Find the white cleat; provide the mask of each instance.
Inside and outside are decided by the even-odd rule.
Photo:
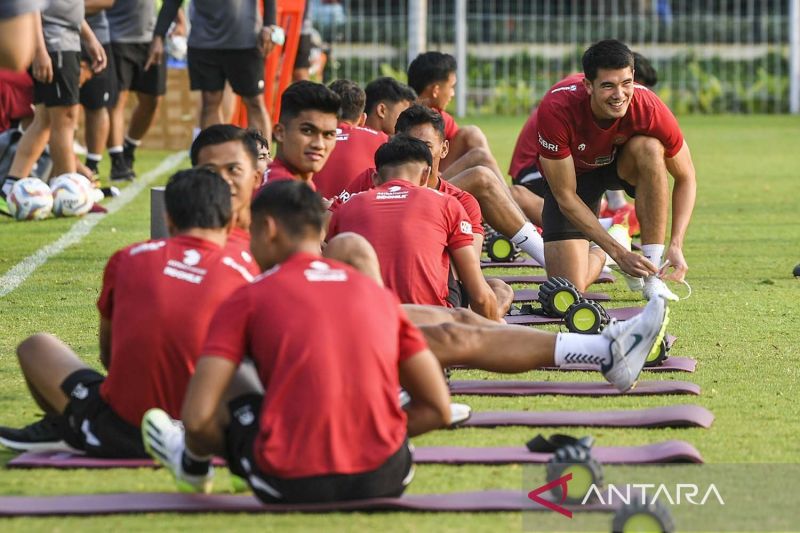
[[[468,420],[471,416],[471,407],[465,404],[455,403],[450,403],[450,409],[451,413],[450,426],[455,426]]]
[[[601,370],[606,379],[620,391],[625,392],[631,389],[635,384],[648,357],[652,352],[658,350],[664,337],[669,314],[666,302],[663,298],[652,298],[641,313],[628,321],[614,321],[603,330],[602,335],[611,341],[610,348],[612,360],[610,364],[601,366]]]
[[[141,429],[142,437],[146,451],[159,463],[170,471],[174,477],[179,490],[183,492],[211,493],[214,472],[212,466],[206,475],[201,476],[188,474],[183,471],[182,458],[185,446],[184,441],[184,429],[180,422],[172,419],[164,410],[154,408],[147,411],[143,417]]]
[[[644,298],[648,300],[651,300],[657,297],[660,297],[670,301],[679,301],[679,297],[670,290],[666,285],[663,280],[656,275],[650,275],[644,279],[644,285],[642,290]]]

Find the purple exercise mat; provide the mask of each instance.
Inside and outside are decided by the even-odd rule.
[[[538,289],[516,289],[514,292],[513,302],[538,301]],[[610,295],[603,293],[596,293],[588,292],[581,294],[584,298],[602,302],[611,300]]]
[[[622,393],[608,383],[602,382],[564,382],[473,380],[452,380],[450,384],[450,392],[455,395],[514,396],[561,395],[572,396],[610,396],[633,395],[660,395],[679,394],[700,395],[700,387],[696,384],[684,381],[641,381],[630,391]]]
[[[527,494],[519,490],[489,490],[485,491],[437,494],[412,494],[397,498],[380,498],[356,501],[316,504],[261,504],[255,497],[246,495],[159,493],[142,493],[31,497],[20,497],[14,496],[0,497],[0,516],[99,515],[166,512],[181,513],[271,513],[300,512],[316,513],[357,511],[462,512],[541,511],[548,510],[528,499]],[[598,504],[588,504],[583,506],[568,507],[575,511],[602,512],[614,511],[614,506]]]
[[[72,454],[68,452],[23,452],[6,463],[6,468],[43,468],[66,469],[84,468],[91,469],[127,468],[157,468],[161,466],[151,459],[101,458]],[[226,460],[216,457],[212,460],[214,466],[226,466]]]
[[[419,447],[414,452],[414,463],[421,464],[507,464],[513,463],[526,464],[538,464],[545,463],[553,457],[551,453],[530,452],[525,446],[509,447]],[[641,464],[664,463],[704,463],[703,459],[697,449],[685,441],[671,440],[649,445],[624,447],[592,447],[591,454],[595,459],[604,464]]]
[[[562,323],[564,319],[531,314],[529,315],[506,315],[504,318],[508,324],[523,325],[534,325],[557,324]],[[627,320],[637,315],[643,311],[644,307],[622,307],[620,308],[611,308],[607,309],[609,316],[618,320]]]
[[[519,267],[542,268],[538,262],[532,258],[524,256],[515,261],[507,262],[496,262],[485,259],[481,259],[481,268],[512,268]]]
[[[474,412],[469,419],[457,427],[487,427],[510,426],[543,427],[633,427],[646,428],[669,427],[710,427],[714,419],[713,414],[703,407],[695,405],[676,405],[636,410],[588,411],[518,411]]]
[[[649,367],[645,367],[643,371],[660,372],[678,371],[687,372],[695,372],[697,361],[694,359],[686,357],[677,357],[669,356],[660,366]],[[568,365],[560,367],[543,367],[536,370],[559,371],[599,371],[599,366],[579,364],[581,365]]]
[[[499,279],[510,284],[515,283],[519,283],[542,284],[549,278],[545,275],[503,275],[495,276],[491,275],[485,277]],[[612,283],[617,279],[611,274],[602,273],[595,283]]]

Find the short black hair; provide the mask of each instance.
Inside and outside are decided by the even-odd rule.
[[[269,142],[266,138],[261,131],[253,128],[248,128],[246,131],[248,135],[254,139],[259,148],[269,148]]]
[[[582,62],[585,77],[590,81],[595,81],[599,69],[619,70],[627,67],[634,68],[634,60],[633,53],[623,42],[613,39],[599,41],[587,49],[583,55]]]
[[[267,183],[259,192],[251,204],[251,214],[253,219],[268,215],[276,219],[290,236],[297,237],[303,237],[310,232],[321,233],[324,224],[325,214],[322,197],[314,191],[304,182],[297,180],[281,180]]]
[[[439,112],[428,107],[418,104],[414,104],[402,112],[398,117],[395,128],[396,133],[408,133],[412,127],[427,124],[431,124],[437,132],[442,140],[445,138],[445,126],[443,117]]]
[[[227,227],[232,217],[231,189],[229,185],[219,174],[212,170],[204,167],[198,167],[177,172],[170,177],[165,189],[165,200],[166,210],[173,225],[180,231],[196,228],[214,229]]]
[[[434,83],[447,81],[450,75],[456,72],[457,67],[455,58],[451,55],[434,51],[430,51],[418,55],[410,64],[407,71],[408,79],[408,84],[420,95],[428,85]]]
[[[246,151],[251,157],[253,165],[257,165],[259,150],[258,142],[248,131],[240,127],[228,124],[218,124],[207,127],[200,132],[191,145],[190,154],[191,162],[193,166],[197,166],[200,151],[207,146],[218,145],[233,141],[238,141],[242,143]]]
[[[428,167],[432,167],[432,155],[430,150],[427,145],[422,141],[402,133],[394,136],[386,143],[379,147],[375,153],[374,159],[376,167],[379,173],[385,167],[394,167],[413,162],[425,163]]]
[[[393,78],[389,77],[382,77],[374,80],[367,84],[365,88],[366,99],[365,108],[365,112],[369,115],[373,113],[378,104],[383,102],[394,104],[405,101],[412,102],[416,101],[417,97],[417,93],[409,86],[400,82]]]
[[[298,116],[302,111],[313,110],[338,116],[341,103],[340,97],[325,85],[305,80],[301,80],[290,85],[281,96],[280,111],[280,122],[284,124]]]
[[[633,52],[634,60],[634,80],[639,83],[649,88],[654,87],[658,82],[658,77],[657,72],[648,59],[642,55],[636,52]]]
[[[329,84],[329,88],[340,97],[340,101],[339,119],[351,122],[356,122],[360,119],[365,107],[366,97],[365,91],[356,83],[352,81],[344,79],[339,79]]]

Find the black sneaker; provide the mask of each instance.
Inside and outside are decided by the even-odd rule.
[[[61,428],[60,415],[45,415],[41,420],[19,429],[0,426],[0,444],[10,449],[21,452],[32,451],[38,452],[49,451],[83,453],[69,445],[65,442]]]
[[[121,154],[114,154],[111,158],[111,164],[110,181],[131,181],[135,178],[135,174],[132,169],[128,164],[125,157]]]
[[[123,152],[122,152],[124,160],[134,177],[135,179],[136,175],[134,170],[135,154],[136,146],[129,143],[125,142],[123,146]]]

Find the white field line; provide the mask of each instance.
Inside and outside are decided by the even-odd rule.
[[[56,256],[67,248],[78,243],[91,232],[94,227],[107,216],[116,213],[130,202],[156,179],[160,176],[178,167],[186,157],[186,151],[181,151],[170,155],[166,158],[155,168],[146,173],[133,183],[124,189],[118,197],[114,198],[105,206],[109,212],[102,214],[94,214],[79,219],[68,231],[55,241],[41,248],[21,261],[13,267],[0,278],[0,298],[4,297],[16,289],[38,268],[47,262],[49,258]]]

